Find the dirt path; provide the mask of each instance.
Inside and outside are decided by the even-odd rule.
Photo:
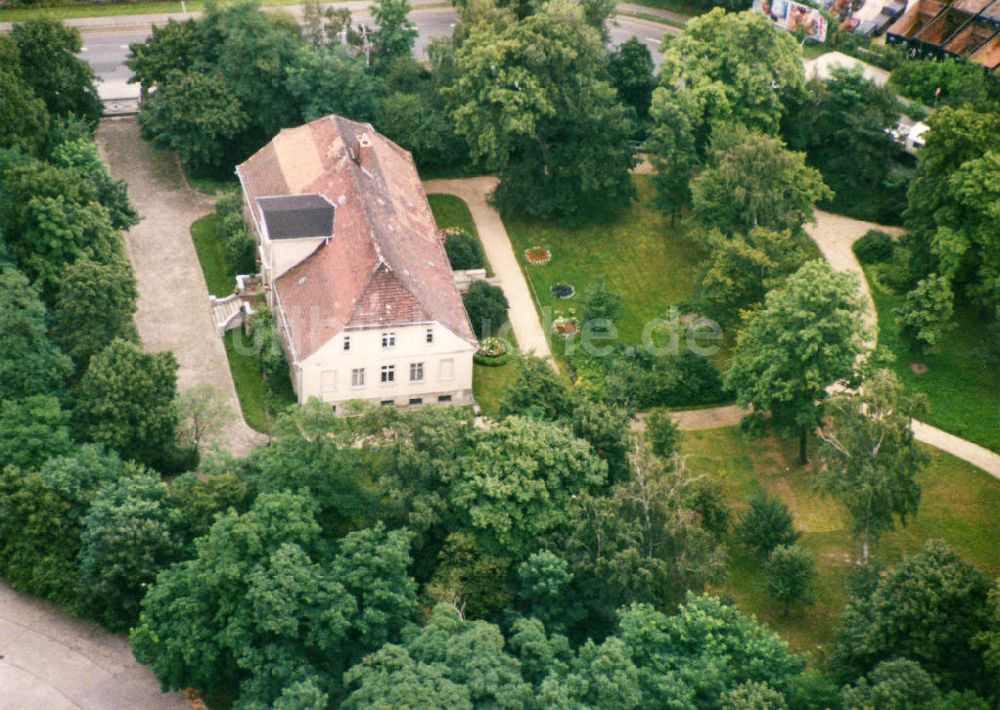
[[[468,206],[488,259],[508,300],[509,306],[509,318],[521,350],[547,360],[555,367],[548,341],[528,285],[519,265],[510,240],[500,215],[487,203],[486,198],[496,188],[497,180],[493,177],[479,177],[474,178],[424,181],[424,189],[429,194],[450,194],[461,198]]]
[[[109,633],[92,624],[69,618],[44,602],[16,592],[0,582],[0,710],[188,710],[192,707],[181,693],[162,693],[158,682],[150,670],[136,661],[126,638]]]
[[[218,444],[234,455],[244,455],[265,438],[247,426],[242,418],[223,344],[212,323],[207,289],[190,234],[190,224],[212,210],[211,199],[181,186],[175,169],[152,151],[140,137],[137,123],[130,119],[105,119],[98,128],[97,139],[103,158],[108,162],[112,176],[127,181],[129,197],[143,219],[126,234],[127,249],[137,280],[139,295],[136,325],[144,347],[151,351],[172,350],[179,362],[178,387],[182,390],[200,383],[208,383],[222,390],[234,413],[234,421],[222,432]]]

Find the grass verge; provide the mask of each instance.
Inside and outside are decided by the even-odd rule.
[[[813,490],[811,470],[797,464],[795,442],[774,437],[749,442],[734,428],[703,431],[685,432],[682,447],[691,471],[707,474],[720,483],[735,514],[745,509],[756,490],[765,489],[783,499],[793,512],[796,527],[802,531],[801,543],[817,557],[816,603],[783,617],[779,605],[772,602],[766,591],[766,578],[759,560],[733,544],[729,578],[719,591],[732,597],[742,609],[767,622],[797,650],[821,651],[832,643],[836,623],[847,600],[846,579],[858,554],[858,545],[849,533],[847,516],[841,505],[831,498],[820,496]],[[919,550],[927,539],[942,538],[992,578],[1000,574],[1000,547],[995,543],[1000,536],[1000,482],[979,469],[930,447],[931,463],[918,477],[923,490],[920,511],[907,527],[887,534],[872,551],[875,561],[888,566]]]
[[[208,290],[211,295],[218,297],[223,297],[232,293],[235,286],[234,276],[226,263],[221,242],[221,222],[215,214],[211,214],[200,219],[193,223],[191,227],[192,238],[200,261]]]
[[[888,365],[910,392],[921,392],[929,398],[930,410],[924,419],[930,424],[1000,453],[1000,427],[997,422],[1000,411],[1000,385],[997,372],[983,358],[986,342],[982,322],[973,308],[960,304],[956,307],[955,318],[956,328],[947,334],[940,352],[924,356],[910,348],[900,335],[894,311],[904,302],[904,296],[895,293],[881,283],[869,266],[866,273],[878,313],[879,346],[896,358]],[[922,374],[916,374],[910,366],[914,363],[923,363],[928,369]]]
[[[496,367],[486,366],[475,364],[473,374],[473,390],[476,401],[480,406],[483,416],[498,416],[500,404],[507,390],[516,382],[518,375],[517,361],[512,359],[503,365]]]
[[[285,377],[272,388],[265,388],[259,360],[251,343],[245,342],[242,329],[235,329],[224,334],[224,344],[231,373],[243,416],[248,425],[260,432],[269,433],[274,412],[283,410],[296,402],[289,378]],[[192,237],[210,295],[224,296],[233,292],[235,272],[227,265],[221,246],[221,221],[214,213],[198,220],[191,227]]]
[[[89,3],[75,3],[44,7],[0,8],[0,22],[19,22],[44,16],[53,17],[60,20],[74,18],[126,16],[131,15],[176,13],[189,12],[203,12],[206,4],[200,0],[182,1],[172,2],[150,2],[97,4]],[[261,6],[280,6],[301,4],[301,0],[261,0]]]

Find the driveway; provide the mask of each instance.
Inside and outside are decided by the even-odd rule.
[[[68,618],[46,603],[18,593],[0,582],[0,710],[189,710],[192,706],[181,693],[161,693],[159,684],[148,667],[140,665],[134,658],[127,639],[109,633],[94,625]]]
[[[461,198],[468,206],[488,259],[509,302],[509,319],[521,350],[548,360],[556,368],[547,339],[526,280],[517,260],[503,222],[498,212],[487,203],[486,198],[496,187],[497,179],[493,177],[470,178],[426,181],[422,184],[428,194],[450,194]]]
[[[137,281],[139,296],[135,322],[144,347],[150,351],[171,350],[179,362],[178,389],[183,390],[200,383],[208,383],[222,391],[234,414],[234,419],[219,436],[218,444],[234,455],[245,454],[265,439],[246,425],[242,417],[222,340],[216,333],[212,322],[208,291],[190,235],[190,224],[212,210],[211,199],[182,185],[176,168],[164,154],[155,154],[139,136],[138,125],[133,117],[103,120],[97,132],[98,145],[112,175],[127,182],[129,197],[141,216],[141,222],[126,234],[126,244]]]

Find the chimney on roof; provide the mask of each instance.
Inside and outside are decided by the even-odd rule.
[[[374,148],[371,138],[366,131],[357,135],[357,149],[356,153],[358,166],[370,171],[374,161]]]

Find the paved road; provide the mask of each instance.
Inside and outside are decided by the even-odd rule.
[[[97,132],[97,143],[113,177],[127,181],[129,197],[141,216],[141,222],[126,233],[126,244],[138,285],[139,297],[135,322],[144,347],[149,351],[171,350],[179,361],[178,388],[183,390],[199,383],[208,383],[222,391],[236,416],[219,437],[218,444],[233,455],[244,455],[265,438],[247,426],[242,417],[222,340],[216,333],[212,319],[208,292],[190,234],[190,224],[213,209],[211,199],[178,184],[172,184],[158,173],[151,148],[140,136],[135,118],[103,120]]]
[[[488,259],[509,302],[509,319],[521,350],[548,360],[553,367],[557,367],[552,358],[548,340],[526,280],[522,272],[500,215],[487,203],[486,198],[496,187],[497,179],[493,177],[479,177],[475,178],[424,181],[424,189],[429,194],[441,193],[459,196],[468,206]]]
[[[150,35],[152,26],[164,24],[171,18],[178,19],[197,17],[199,13],[178,13],[174,14],[138,15],[67,20],[67,24],[78,27],[83,34],[84,46],[80,56],[89,62],[101,80],[99,91],[103,99],[137,98],[139,91],[137,84],[127,84],[130,73],[125,64],[130,44],[142,41]],[[415,0],[415,9],[409,14],[420,32],[414,48],[414,56],[423,59],[428,42],[436,38],[450,35],[457,16],[453,7],[427,6],[436,0]],[[618,45],[635,35],[653,51],[654,62],[659,66],[662,56],[657,49],[664,35],[680,33],[677,28],[627,16],[616,16],[609,27],[612,44]],[[370,2],[351,2],[337,5],[352,9],[355,23],[372,25],[373,21],[367,9]],[[265,8],[271,11],[285,11],[301,17],[301,5]],[[648,9],[649,14],[656,12]]]
[[[151,671],[134,659],[127,639],[109,633],[92,624],[69,618],[46,603],[18,593],[0,582],[0,710],[190,710],[191,706],[180,693],[163,694]]]

